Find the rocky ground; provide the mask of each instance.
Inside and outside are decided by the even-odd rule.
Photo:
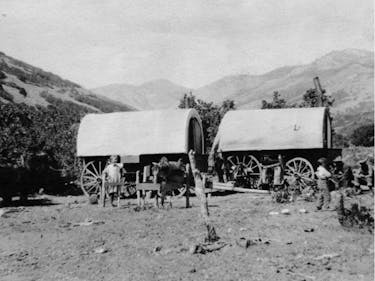
[[[220,250],[203,254],[191,254],[191,247],[204,238],[205,229],[199,216],[199,206],[196,198],[192,198],[192,208],[184,209],[184,198],[174,198],[172,209],[157,209],[153,207],[143,211],[136,211],[135,199],[123,200],[120,208],[107,207],[102,209],[95,205],[88,205],[84,197],[59,197],[43,196],[32,200],[28,206],[16,206],[0,209],[0,280],[171,280],[374,280],[374,241],[371,232],[344,230],[338,222],[336,211],[314,212],[314,203],[301,201],[288,204],[271,203],[269,195],[231,194],[223,196],[212,196],[209,203],[212,220],[224,246]],[[363,195],[361,200],[374,202],[370,195]],[[290,215],[281,214],[281,209],[289,209]],[[307,213],[300,213],[301,208],[306,209]],[[246,249],[244,241],[249,241]],[[269,212],[279,212],[273,215]]]

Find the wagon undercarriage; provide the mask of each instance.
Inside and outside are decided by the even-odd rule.
[[[297,150],[247,151],[227,152],[223,153],[224,163],[223,168],[226,181],[233,181],[235,186],[253,189],[268,189],[273,185],[274,169],[273,169],[278,162],[278,157],[281,156],[283,163],[283,177],[288,185],[299,185],[302,189],[312,184],[314,179],[314,171],[317,161],[321,157],[326,157],[332,159],[341,154],[341,149],[299,149]]]

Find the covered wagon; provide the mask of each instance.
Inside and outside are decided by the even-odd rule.
[[[174,110],[166,110],[121,112],[101,114],[88,114],[82,120],[78,131],[77,144],[77,156],[82,159],[83,165],[80,180],[83,192],[87,195],[98,193],[101,185],[102,177],[102,172],[110,155],[118,155],[125,168],[126,172],[125,181],[130,195],[135,191],[134,185],[137,175],[137,170],[141,173],[139,177],[146,181],[150,174],[150,166],[153,162],[157,162],[164,156],[173,161],[180,159],[186,162],[188,161],[187,154],[191,148],[199,154],[203,153],[204,148],[202,127],[201,120],[196,110],[192,109],[178,109]]]
[[[324,157],[331,159],[341,154],[341,149],[332,149],[332,129],[331,120],[328,109],[324,107],[309,108],[268,109],[260,110],[238,110],[228,112],[223,118],[213,145],[212,153],[217,152],[221,153],[224,160],[228,167],[229,173],[228,177],[234,180],[241,170],[242,182],[247,188],[259,188],[262,169],[263,165],[267,165],[271,161],[281,156],[284,162],[286,174],[307,180],[314,178],[314,172],[319,158]]]

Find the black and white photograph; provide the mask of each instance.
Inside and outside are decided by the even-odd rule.
[[[373,281],[374,275],[374,0],[4,0],[0,0],[0,281],[276,281]]]

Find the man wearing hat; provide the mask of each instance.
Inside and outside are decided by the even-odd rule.
[[[373,166],[374,161],[372,156],[370,156],[365,159],[358,162],[360,166],[360,168],[357,172],[354,177],[354,185],[358,193],[362,192],[360,186],[362,185],[366,185],[373,193],[374,177],[374,164]]]
[[[328,170],[328,166],[327,159],[325,158],[320,158],[318,161],[319,165],[315,174],[316,175],[318,179],[317,181],[319,193],[318,198],[317,210],[322,210],[322,206],[325,210],[330,210],[329,206],[331,199],[330,192],[328,184],[328,180],[332,177],[332,175]]]

